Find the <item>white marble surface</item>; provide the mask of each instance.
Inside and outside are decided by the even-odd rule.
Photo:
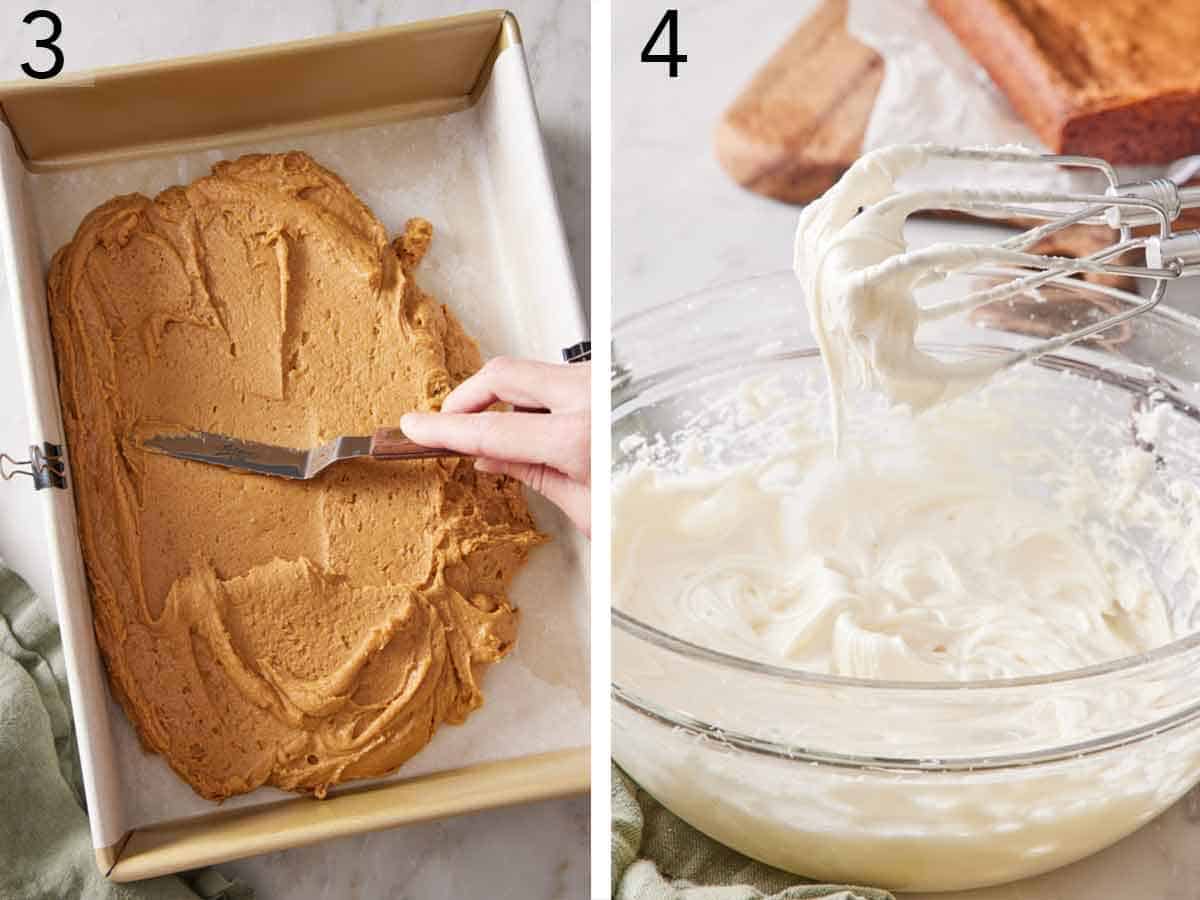
[[[724,175],[712,152],[712,136],[719,116],[752,75],[815,4],[810,0],[783,4],[774,0],[678,0],[680,51],[689,56],[676,79],[668,77],[665,65],[640,63],[641,50],[662,13],[662,5],[613,0],[613,137],[614,321],[639,310],[713,285],[791,266],[791,242],[798,210],[743,191]],[[927,895],[922,900],[1088,900],[1101,897],[1176,900],[1200,897],[1200,814],[1200,794],[1194,793],[1158,820],[1109,850],[1058,872],[1008,886],[970,893]],[[1176,292],[1175,299],[1194,313],[1200,290]],[[924,241],[934,225],[913,223],[914,241]]]
[[[588,894],[588,800],[579,797],[500,810],[324,843],[223,865],[220,869],[253,885],[259,897],[303,900],[393,897],[420,898],[510,897],[525,900],[574,900]],[[30,8],[51,6],[65,21],[61,44],[70,70],[236,48],[482,9],[489,5],[433,0],[293,0],[289,3],[247,3],[242,0],[112,0],[103,4],[80,0],[39,3],[0,3],[0,80],[24,79],[19,63],[31,59],[32,41],[46,26],[26,27],[19,20]],[[520,21],[555,182],[580,286],[586,298],[589,281],[589,9],[581,0],[514,0],[508,4]],[[0,486],[0,558],[27,577],[42,596],[50,596],[48,565],[36,538],[41,531],[32,493],[22,486]],[[0,291],[0,450],[28,444],[29,426],[19,392],[10,387],[16,378],[9,299]]]

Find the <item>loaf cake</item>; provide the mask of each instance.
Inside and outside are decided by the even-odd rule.
[[[1200,64],[1196,63],[1200,39],[1200,5],[1194,0],[1109,0],[1103,3],[1074,0],[930,0],[930,5],[989,74],[1024,119],[1054,153],[1095,155],[1120,164],[1162,163],[1200,151]]]

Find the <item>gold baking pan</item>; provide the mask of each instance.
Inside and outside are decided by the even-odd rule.
[[[352,128],[399,119],[439,115],[471,107],[487,85],[496,53],[522,41],[515,16],[498,10],[231,52],[104,69],[47,82],[0,83],[0,116],[7,121],[29,170],[36,172],[276,138],[296,134]]]
[[[59,178],[167,157],[325,135],[331,141],[350,129],[390,128],[392,123],[478,111],[478,145],[487,156],[480,191],[494,221],[520,220],[520,234],[497,228],[495,242],[508,294],[498,315],[514,317],[511,334],[534,333],[542,356],[586,337],[586,326],[550,181],[516,19],[497,10],[228,53],[105,69],[46,82],[0,84],[0,259],[16,312],[15,331],[34,432],[29,440],[65,470],[65,488],[43,479],[47,537],[97,862],[113,881],[135,880],[365,831],[585,791],[589,783],[586,713],[570,734],[582,734],[576,745],[536,748],[508,758],[450,763],[442,770],[408,766],[386,780],[345,786],[324,801],[261,790],[222,805],[190,806],[188,814],[146,821],[130,811],[131,784],[121,782],[122,759],[146,759],[134,765],[157,767],[153,757],[130,757],[129,726],[110,697],[94,637],[70,491],[69,446],[65,452],[45,308],[45,236],[39,238],[34,180]],[[577,572],[543,577],[537,588],[581,591],[586,606],[586,576]],[[586,568],[586,543],[556,556]],[[586,623],[574,649],[586,656]],[[518,298],[528,298],[529,309],[510,310]]]
[[[253,808],[132,830],[118,845],[96,850],[97,862],[115,881],[134,881],[252,855],[315,843],[319,841],[454,815],[578,793],[586,789],[590,753],[585,747],[472,766],[374,788],[352,789],[323,800],[305,797]]]

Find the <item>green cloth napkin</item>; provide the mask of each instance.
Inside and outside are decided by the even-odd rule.
[[[11,900],[40,898],[102,900],[250,900],[254,892],[209,870],[129,884],[116,884],[105,879],[98,869],[90,839],[60,637],[56,623],[22,579],[0,565],[0,799],[0,897]]]
[[[889,892],[871,888],[815,884],[753,860],[723,846],[674,816],[614,764],[612,768],[612,880],[614,900],[895,900]]]

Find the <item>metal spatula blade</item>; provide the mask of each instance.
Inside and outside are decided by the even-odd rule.
[[[421,459],[462,455],[453,451],[419,445],[407,438],[399,428],[379,428],[370,436],[342,436],[307,450],[297,449],[241,439],[221,434],[195,431],[170,434],[157,434],[145,440],[142,445],[150,451],[174,457],[252,473],[299,480],[311,479],[333,463],[352,458],[365,457],[384,460]]]

